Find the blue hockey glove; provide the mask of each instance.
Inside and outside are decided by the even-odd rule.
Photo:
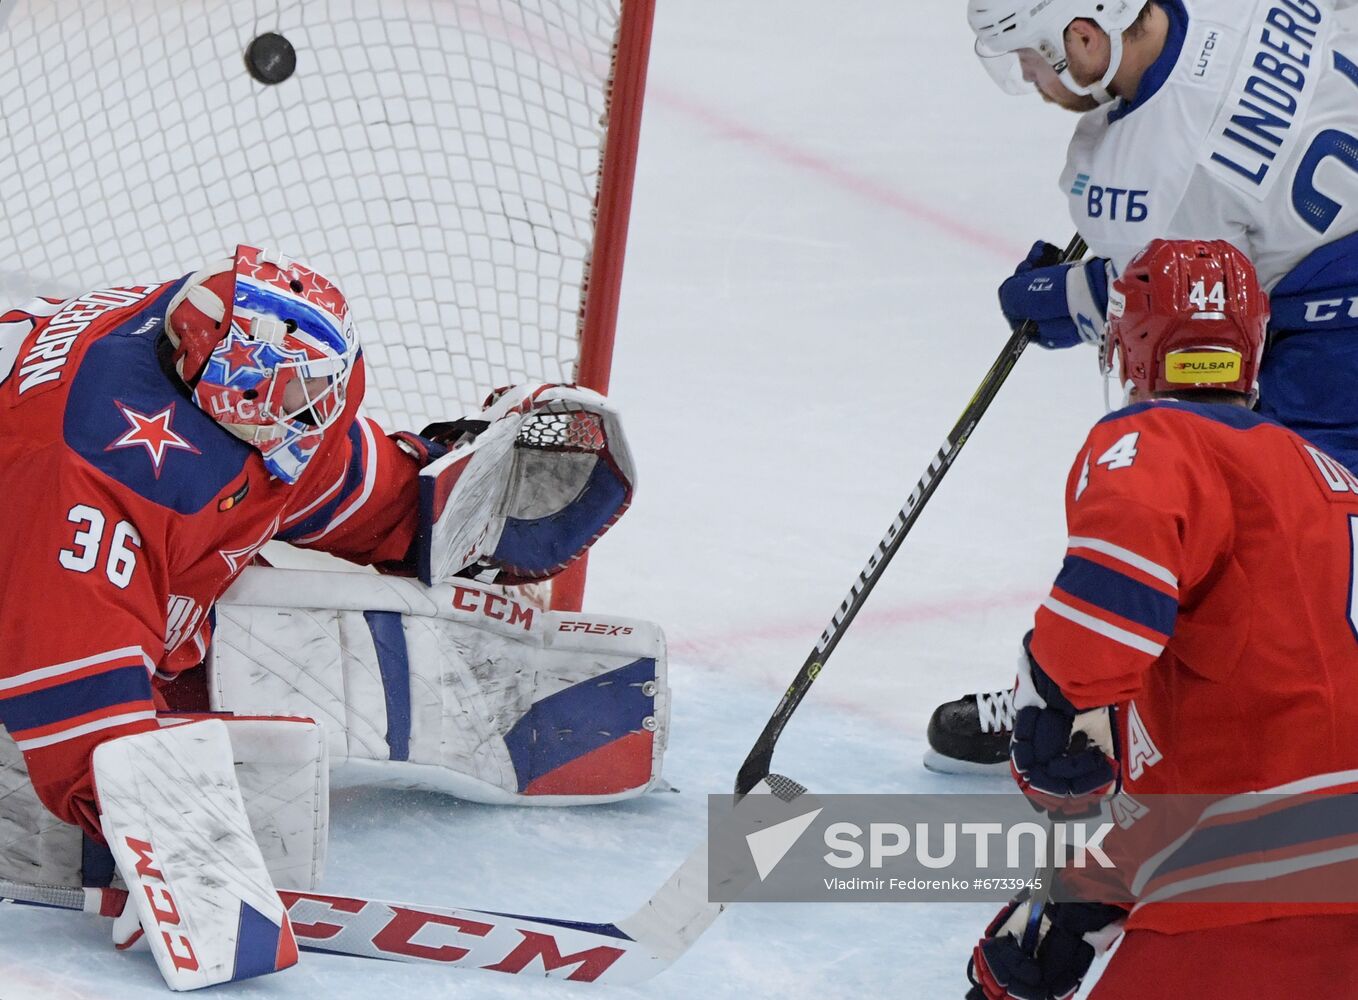
[[[1000,911],[974,949],[967,971],[972,985],[966,1000],[1065,1000],[1076,992],[1095,958],[1107,950],[1121,932],[1126,910],[1109,904],[1077,902],[1048,902],[1042,913],[1036,944],[1030,953],[1022,945],[1030,914],[1030,892],[1025,889]]]
[[[1062,251],[1051,244],[1038,240],[1012,276],[1003,282],[999,290],[1001,308],[1012,329],[1016,330],[1025,322],[1031,320],[1037,323],[1038,332],[1034,339],[1040,346],[1050,349],[1070,347],[1083,342],[1098,344],[1103,340],[1108,296],[1107,262],[1100,257],[1077,263],[1058,263]]]
[[[1015,722],[1010,754],[1012,772],[1023,793],[1038,807],[1058,815],[1076,815],[1091,812],[1101,800],[1116,793],[1121,775],[1114,733],[1113,712],[1109,705],[1083,711],[1075,708],[1052,679],[1045,674],[1029,652],[1030,631],[1019,659],[1018,684],[1014,700]]]

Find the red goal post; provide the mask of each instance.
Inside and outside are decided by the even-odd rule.
[[[112,283],[170,277],[245,242],[276,246],[338,279],[351,301],[369,362],[369,411],[395,430],[472,413],[490,388],[525,380],[572,381],[606,392],[609,381],[655,0],[273,0],[264,6],[231,0],[0,0],[0,94],[0,305]],[[295,69],[274,82],[246,57],[253,41],[270,32],[281,36],[295,53]],[[583,565],[554,582],[552,604],[577,609],[583,592]]]

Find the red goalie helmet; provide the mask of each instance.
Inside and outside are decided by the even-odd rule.
[[[345,412],[348,382],[359,351],[346,299],[329,279],[279,253],[241,245],[232,258],[209,265],[188,278],[170,302],[165,329],[174,349],[173,362],[196,404],[232,434],[258,448],[269,471],[284,482],[295,483],[319,447],[326,429],[340,420]]]
[[[1110,289],[1104,368],[1119,372],[1124,387],[1134,387],[1140,395],[1186,389],[1218,389],[1250,394],[1256,391],[1270,309],[1267,296],[1261,288],[1253,266],[1243,253],[1226,241],[1156,240],[1152,242],[1133,259]]]

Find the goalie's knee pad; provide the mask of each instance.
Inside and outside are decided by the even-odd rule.
[[[327,746],[322,728],[307,718],[223,718],[230,736],[238,780],[249,821],[275,884],[281,888],[309,891],[318,887],[326,859],[329,815]],[[113,868],[108,852],[76,828],[60,821],[44,807],[31,786],[21,753],[9,735],[0,727],[0,877],[20,882],[67,886],[108,884]],[[177,723],[200,716],[165,715],[162,724]]]
[[[338,775],[374,783],[429,789],[487,803],[574,804],[617,800],[641,794],[659,778],[667,735],[669,698],[663,633],[651,623],[585,614],[542,612],[498,591],[468,584],[428,588],[410,580],[372,575],[250,568],[218,605],[216,638],[208,661],[212,707],[241,714],[266,711],[304,714],[324,721]]]

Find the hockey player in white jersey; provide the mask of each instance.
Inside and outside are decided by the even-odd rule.
[[[1103,341],[1108,284],[1140,247],[1153,237],[1225,239],[1247,252],[1273,302],[1270,351],[1260,376],[1259,411],[1293,429],[1353,468],[1358,468],[1358,53],[1358,13],[1352,0],[1060,0],[1038,5],[1018,0],[968,0],[968,16],[981,62],[1002,87],[1081,113],[1060,180],[1073,220],[1095,256],[1075,265],[1057,264],[1057,248],[1040,241],[1000,289],[1001,306],[1012,327],[1034,319],[1043,347],[1058,348]],[[949,771],[1004,769],[1013,711],[1007,690],[968,696],[939,707],[930,721],[928,767]]]

